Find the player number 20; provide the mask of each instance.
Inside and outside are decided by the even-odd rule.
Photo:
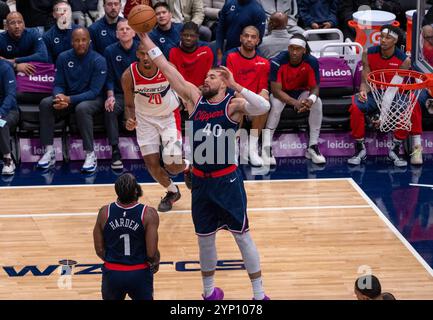
[[[160,94],[153,94],[151,95],[150,95],[149,99],[149,103],[152,104],[160,104],[162,103],[162,99]]]
[[[217,137],[221,136],[222,132],[222,128],[220,124],[215,124],[211,130],[212,125],[209,123],[208,122],[203,130],[203,132],[208,136],[212,135],[216,137]]]

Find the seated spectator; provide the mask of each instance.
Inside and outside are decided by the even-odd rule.
[[[16,85],[14,72],[10,64],[3,60],[0,60],[0,153],[3,157],[3,166],[1,174],[4,175],[13,175],[15,172],[15,165],[12,159],[10,144],[10,128],[14,128],[17,126],[19,119],[19,113],[16,98]]]
[[[129,13],[132,9],[134,7],[137,5],[143,5],[152,6],[153,4],[151,0],[126,0],[124,7],[123,13],[123,17],[128,18]]]
[[[72,14],[70,6],[66,0],[57,1],[53,8],[53,14],[56,24],[48,31],[43,35],[43,39],[48,51],[48,62],[55,64],[57,58],[59,54],[63,52],[72,48],[71,39],[72,31],[79,26],[73,23],[72,22]]]
[[[107,91],[107,98],[105,102],[105,123],[109,142],[112,148],[112,154],[111,167],[114,171],[123,169],[123,165],[119,148],[119,118],[123,119],[124,109],[124,100],[121,79],[123,73],[133,62],[137,61],[136,52],[138,45],[138,41],[134,41],[135,33],[129,25],[127,19],[120,19],[117,24],[117,37],[119,41],[111,45],[106,48],[104,54],[107,64],[108,72],[106,85]]]
[[[212,66],[214,58],[211,48],[198,42],[199,34],[199,27],[193,22],[186,22],[181,31],[181,40],[179,46],[171,49],[169,56],[169,60],[176,67],[186,80],[192,83],[198,87],[202,86],[208,72]]]
[[[292,36],[287,32],[287,24],[288,18],[287,14],[280,12],[274,12],[270,17],[268,26],[269,34],[263,38],[262,42],[258,48],[261,55],[266,58],[269,59],[277,55],[281,52],[287,49],[289,41]]]
[[[93,23],[102,17],[104,14],[103,4],[104,0],[69,0],[72,10],[72,18],[75,24],[77,24],[83,27],[89,27]]]
[[[4,29],[4,26],[3,21],[6,19],[7,15],[11,12],[9,6],[7,5],[5,0],[1,0],[3,1],[0,1],[0,29]]]
[[[83,140],[83,146],[86,156],[82,171],[87,173],[96,171],[97,161],[93,144],[93,115],[103,110],[103,100],[101,95],[107,74],[107,68],[105,59],[90,48],[90,36],[86,28],[80,27],[72,32],[72,44],[73,48],[60,54],[56,63],[55,85],[52,96],[43,99],[39,105],[40,133],[41,142],[45,149],[45,153],[38,162],[38,168],[46,169],[55,165],[55,151],[53,147],[53,142],[55,118],[68,116],[71,112],[75,112],[79,131]]]
[[[31,29],[27,29],[22,16],[19,12],[11,12],[6,19],[7,32],[1,33],[0,36],[0,57],[7,60],[12,65],[15,72],[22,72],[28,75],[35,73],[35,67],[30,62],[47,62],[48,58],[47,49],[43,40],[38,31]]]
[[[169,7],[167,3],[163,2],[157,2],[154,7],[157,19],[157,24],[155,28],[149,33],[149,36],[156,45],[160,48],[164,55],[168,60],[169,56],[170,48],[177,47],[180,41],[180,32],[182,28],[182,23],[178,23],[172,22],[172,14]]]
[[[338,0],[326,0],[322,1],[312,0],[298,0],[299,11],[299,15],[306,29],[322,29],[337,28],[337,19],[336,14],[337,10]]]
[[[269,61],[257,54],[256,48],[260,40],[259,35],[259,30],[253,26],[247,26],[242,31],[240,38],[241,46],[228,51],[223,58],[223,63],[233,74],[233,78],[238,84],[251,91],[263,97],[269,102],[268,80],[270,69]],[[259,137],[263,128],[266,124],[268,113],[257,116],[247,116],[251,123],[251,128],[248,147],[249,152],[247,156],[251,165],[259,167],[264,166],[264,161],[259,155],[258,151],[259,145]]]
[[[215,40],[216,30],[218,22],[218,18],[219,12],[223,6],[224,6],[225,2],[224,0],[203,0],[205,17],[202,25],[206,26],[210,29],[212,33],[212,36],[211,41]]]
[[[117,24],[121,7],[121,0],[104,0],[104,9],[105,15],[94,23],[88,28],[92,41],[92,46],[98,53],[103,54],[106,47],[116,42],[117,42],[116,32]]]
[[[291,34],[300,33],[301,35],[304,31],[300,26],[299,28],[297,19],[294,15],[294,9],[292,6],[293,0],[282,0],[278,1],[270,0],[259,0],[259,2],[263,7],[265,11],[267,19],[267,26],[265,34],[270,33],[269,27],[269,23],[271,15],[276,12],[281,12],[287,15],[288,21],[287,19],[286,30]]]
[[[55,0],[28,0],[26,1],[16,1],[16,11],[20,12],[24,19],[25,23],[28,28],[37,28],[41,36],[45,31],[51,28],[54,23],[54,19],[52,15]]]
[[[224,53],[229,50],[240,46],[240,35],[243,29],[244,28],[251,25],[256,27],[260,33],[260,42],[264,34],[266,23],[266,15],[261,5],[255,0],[227,0],[224,6],[219,13],[219,19],[216,38],[217,56],[218,65],[222,58]],[[226,41],[225,46],[224,41]]]
[[[317,59],[311,55],[311,51],[304,36],[297,34],[290,39],[288,50],[282,52],[271,61],[271,71],[270,75],[271,89],[271,98],[270,96],[271,107],[266,126],[270,131],[271,140],[280,120],[281,113],[286,106],[293,108],[298,113],[309,112],[309,143],[305,155],[306,158],[311,159],[313,163],[320,164],[326,163],[325,157],[320,153],[318,145],[319,138],[322,120],[322,102],[319,96],[319,86],[320,82],[319,67]],[[276,161],[272,154],[269,146],[269,150],[267,150],[270,165],[275,165]]]
[[[345,0],[340,2],[338,6],[337,13],[338,24],[340,29],[343,33],[345,39],[350,38],[353,42],[356,38],[356,34],[355,29],[348,26],[348,22],[353,19],[353,13],[357,12],[361,6],[370,6],[372,0]]]
[[[424,60],[428,62],[432,67],[433,65],[433,26],[429,24],[422,27],[422,53]]]
[[[204,9],[202,0],[183,0],[181,1],[168,1],[169,6],[173,16],[173,21],[177,23],[184,23],[192,21],[199,26],[200,39],[207,42],[211,42],[212,33],[210,29],[206,26],[202,25],[204,18]]]

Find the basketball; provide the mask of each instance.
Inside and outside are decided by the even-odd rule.
[[[138,5],[133,7],[128,16],[128,23],[131,28],[136,32],[148,32],[152,30],[155,25],[157,21],[155,11],[150,6],[144,5]]]

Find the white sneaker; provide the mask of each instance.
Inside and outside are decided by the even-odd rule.
[[[396,167],[403,167],[407,166],[407,161],[401,158],[400,157],[399,155],[401,143],[393,141],[392,148],[389,149],[388,158],[393,162]]]
[[[82,171],[88,173],[94,172],[96,170],[97,166],[97,159],[94,151],[89,153],[86,153],[86,156],[85,161],[82,167]]]
[[[326,161],[325,157],[321,154],[317,144],[315,145],[313,145],[308,148],[305,154],[305,156],[307,159],[311,159],[313,163],[318,164],[322,164],[326,163]]]
[[[262,156],[264,164],[265,165],[271,166],[275,166],[277,165],[276,158],[273,156],[271,147],[264,147],[262,152]]]
[[[2,175],[4,175],[9,176],[14,175],[16,167],[12,159],[10,158],[4,158],[3,161],[4,164],[2,170]]]
[[[251,147],[249,151],[249,161],[251,165],[256,167],[260,167],[264,165],[263,159],[259,156],[257,148],[257,144],[255,147]]]
[[[56,159],[55,155],[55,151],[54,149],[51,151],[46,151],[37,164],[37,167],[43,169],[47,169],[55,165]]]
[[[357,141],[355,145],[355,153],[352,157],[347,160],[348,163],[352,165],[360,165],[362,161],[365,161],[367,157],[367,154],[364,142]]]
[[[421,165],[423,164],[423,160],[422,153],[423,149],[421,145],[415,145],[411,154],[410,163],[413,165]]]

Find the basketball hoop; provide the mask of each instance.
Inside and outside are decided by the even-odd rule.
[[[394,131],[399,129],[411,131],[411,115],[422,89],[429,88],[433,88],[433,74],[424,74],[413,70],[393,69],[383,69],[374,71],[369,73],[367,80],[374,98],[380,111],[380,118],[379,116],[380,125],[379,129],[383,132]]]

